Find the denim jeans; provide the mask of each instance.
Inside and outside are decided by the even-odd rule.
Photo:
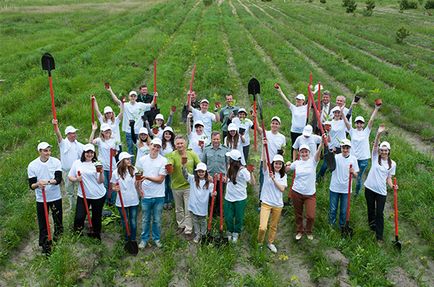
[[[104,170],[104,185],[106,189],[106,203],[111,205],[115,204],[116,200],[116,197],[117,193],[112,191],[109,194],[109,178],[110,174],[109,170]]]
[[[136,161],[134,161],[136,153],[135,154],[134,147],[134,143],[132,138],[132,134],[130,133],[125,133],[127,146],[128,153],[135,156],[131,158],[132,165]]]
[[[154,242],[160,240],[160,236],[162,212],[164,203],[164,197],[159,197],[155,198],[143,198],[141,204],[142,202],[142,226],[141,241],[147,243],[150,238],[151,216],[152,218],[152,238]]]
[[[172,203],[174,199],[173,198],[173,193],[171,187],[171,179],[170,175],[166,175],[165,180],[165,195],[164,202],[165,204]]]
[[[262,161],[260,162],[259,179],[259,199],[261,198],[261,194],[262,188],[264,182],[264,178],[263,167],[264,161]]]
[[[125,207],[126,216],[127,218],[130,231],[130,236],[128,237],[126,230],[125,224],[124,217],[122,213],[122,208],[118,207],[119,212],[121,217],[122,226],[125,233],[125,239],[127,242],[130,238],[130,240],[135,241],[136,240],[137,220],[138,205],[135,206]]]
[[[332,192],[330,189],[330,196],[329,217],[329,223],[333,226],[336,222],[337,213],[338,205],[338,203],[340,207],[339,214],[339,226],[342,227],[344,226],[346,219],[346,213],[348,194],[346,193],[340,193]]]
[[[356,181],[355,195],[358,196],[362,187],[362,182],[363,176],[368,166],[368,159],[364,159],[366,160],[358,160],[359,172]]]

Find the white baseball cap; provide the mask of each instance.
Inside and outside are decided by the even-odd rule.
[[[301,100],[305,100],[305,95],[303,94],[298,94],[296,97],[296,99]]]
[[[281,124],[281,120],[280,117],[276,116],[272,117],[271,121],[275,120],[279,122],[279,124]]]
[[[119,162],[118,160],[117,165],[123,160],[128,158],[132,158],[134,156],[132,155],[127,152],[121,152],[119,155]]]
[[[139,130],[139,134],[148,134],[148,132],[147,128],[143,127],[142,126]]]
[[[284,162],[284,159],[282,155],[278,154],[276,154],[273,158],[272,162],[273,161],[274,162],[279,161]]]
[[[166,126],[163,131],[164,132],[169,131],[173,133],[174,133],[172,127],[168,126]]]
[[[386,149],[391,150],[391,147],[389,142],[385,141],[383,141],[382,143],[381,141],[380,148],[380,149],[384,148],[388,148]]]
[[[232,123],[228,125],[228,131],[237,131],[238,129],[236,124]]]
[[[247,116],[247,113],[245,109],[244,108],[240,108],[238,111],[238,114],[242,112],[244,112]]]
[[[340,141],[340,145],[341,147],[346,146],[352,147],[351,146],[351,141],[348,139],[344,139]]]
[[[195,121],[193,126],[196,127],[196,125],[200,125],[204,127],[204,124],[202,120],[198,120],[196,121]]]
[[[45,149],[49,147],[51,147],[51,145],[46,142],[40,142],[37,147],[37,151]]]
[[[129,97],[130,96],[134,95],[137,96],[137,92],[135,91],[130,91],[129,93]]]
[[[303,130],[303,136],[308,137],[310,137],[312,134],[313,129],[311,125],[310,126],[309,124],[305,126]]]
[[[365,123],[365,119],[361,116],[357,116],[355,120],[355,122],[361,121],[361,122]]]
[[[164,117],[161,113],[156,115],[155,120],[159,119],[164,121]]]
[[[65,130],[65,135],[67,135],[69,133],[74,133],[79,129],[77,129],[72,126],[67,126]]]
[[[155,138],[151,141],[151,144],[155,145],[159,145],[160,147],[162,146],[162,142],[160,138],[157,137]]]
[[[207,165],[205,163],[201,162],[199,163],[198,163],[195,169],[195,171],[201,170],[206,171],[207,171]]]
[[[109,124],[105,123],[103,123],[100,128],[101,131],[104,132],[108,130],[111,130],[111,126]]]
[[[331,125],[331,121],[326,121],[325,120],[324,125]]]
[[[237,161],[241,161],[241,155],[240,151],[239,151],[235,149],[232,150],[226,153],[226,156],[230,157],[233,160]]]
[[[335,111],[341,112],[341,111],[340,107],[336,106],[331,110],[330,114],[331,113],[337,112]]]
[[[113,109],[109,106],[106,106],[104,109],[104,114],[109,113],[109,112],[113,113]]]
[[[309,146],[305,144],[303,144],[299,147],[299,151],[301,151],[303,149],[308,149],[306,150],[311,151]]]
[[[205,102],[209,104],[209,101],[207,99],[203,99],[200,101],[200,105],[201,104]]]
[[[85,152],[90,151],[94,151],[95,153],[95,148],[93,144],[87,143],[89,144],[85,144],[83,147],[83,151]]]

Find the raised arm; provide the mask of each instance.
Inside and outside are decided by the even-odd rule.
[[[283,92],[280,86],[279,86],[277,90],[279,94],[284,101],[288,107],[288,109],[291,105],[291,102],[289,100]]]
[[[53,118],[52,123],[54,126],[54,130],[57,138],[57,142],[60,143],[61,143],[63,139],[58,126],[58,120]]]
[[[173,115],[174,113],[171,109],[169,115],[166,125],[168,126],[172,126],[173,122]]]
[[[157,98],[158,96],[158,92],[155,92],[154,95],[153,99],[151,103],[151,108],[154,108],[156,105]]]
[[[374,142],[373,149],[373,153],[376,152],[378,152],[378,146],[380,141],[381,135],[385,130],[385,124],[384,126],[383,124],[379,126]]]
[[[113,101],[119,106],[123,103],[121,102],[113,91],[110,85],[106,90],[110,93],[111,96]]]
[[[263,134],[263,130],[259,124],[257,114],[256,116],[256,111],[253,111],[253,115],[257,131],[258,131],[259,135],[262,135]]]
[[[324,145],[324,139],[325,135],[323,135],[323,137],[317,150],[314,157],[315,161],[318,162],[320,161],[321,152],[322,152]]]
[[[94,100],[94,107],[98,118],[102,118],[102,115],[99,109],[99,107],[97,101],[96,96],[92,95],[91,98],[91,100],[93,96]]]
[[[187,116],[187,120],[186,124],[187,128],[187,135],[190,135],[192,131],[191,128],[191,120],[193,116],[192,113],[189,113]]]
[[[348,131],[352,128],[351,125],[350,121],[349,123],[349,118],[346,116],[342,116],[342,118],[344,121],[346,127]],[[343,115],[343,112],[344,108],[341,108],[341,115]],[[350,113],[349,111],[348,115]]]
[[[94,136],[96,131],[98,127],[97,123],[95,121],[92,125],[92,130],[91,134],[89,138],[89,143],[93,143],[94,139]]]
[[[379,109],[380,109],[380,106],[375,106],[374,111],[372,113],[370,118],[368,122],[368,128],[371,129],[372,129],[373,123],[375,118],[377,114]]]

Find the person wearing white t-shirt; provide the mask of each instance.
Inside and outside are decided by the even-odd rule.
[[[149,136],[149,132],[147,128],[145,127],[141,127],[137,136],[136,135],[133,128],[131,130],[132,138],[133,142],[137,149],[137,153],[136,158],[138,160],[142,157],[149,154],[151,143],[151,137]]]
[[[131,159],[134,156],[122,151],[119,156],[119,160],[117,164],[117,169],[113,171],[113,175],[111,180],[112,190],[122,194],[123,203],[130,231],[130,235],[129,237],[125,231],[125,240],[136,241],[137,217],[139,202],[139,192],[135,185],[135,174],[137,170],[132,166]],[[116,202],[121,219],[123,229],[126,230],[124,217],[123,215],[121,202],[119,197],[117,197]]]
[[[206,235],[207,231],[206,217],[208,214],[208,210],[209,198],[211,194],[214,196],[217,194],[214,190],[214,194],[213,194],[214,183],[212,182],[212,178],[208,173],[206,164],[200,162],[196,167],[193,174],[189,174],[185,165],[182,168],[183,175],[185,179],[189,182],[190,186],[190,194],[188,208],[191,214],[193,223],[193,230],[196,235],[192,242],[199,243],[204,236]]]
[[[298,136],[302,136],[303,129],[306,125],[307,121],[307,112],[308,108],[306,103],[305,105],[305,96],[302,94],[298,94],[295,98],[295,105],[291,103],[282,90],[280,86],[277,86],[277,90],[284,101],[290,110],[292,115],[291,124],[291,140],[293,146]]]
[[[302,135],[298,137],[292,147],[293,147],[292,160],[294,161],[299,158],[298,157],[298,151],[301,145],[308,145],[313,154],[315,154],[317,150],[317,146],[321,143],[321,137],[317,135],[313,134],[313,127],[309,124],[304,127]]]
[[[116,163],[115,156],[117,153],[117,147],[116,140],[112,136],[112,131],[110,125],[106,123],[103,123],[100,128],[100,137],[94,139],[95,132],[98,127],[96,121],[92,126],[92,132],[90,136],[89,142],[98,146],[99,158],[103,166],[104,174],[104,185],[108,193],[106,198],[107,202],[110,206],[114,204],[116,200],[116,193],[111,194],[111,188],[109,185],[110,182],[114,164]]]
[[[225,139],[224,140],[224,145],[230,150],[236,149],[237,150],[241,153],[241,164],[245,166],[246,164],[245,157],[244,159],[243,147],[242,145],[245,140],[243,136],[239,134],[237,126],[233,123],[232,123],[228,125],[228,133]]]
[[[68,180],[68,175],[69,171],[74,161],[80,158],[82,153],[83,144],[77,141],[77,129],[72,126],[66,126],[65,133],[66,137],[63,139],[58,126],[58,120],[53,118],[52,122],[54,126],[54,130],[56,135],[60,151],[60,159],[62,166],[63,175],[63,179],[65,186],[66,193],[68,197],[69,203],[69,209],[67,210],[72,210],[76,203],[75,200],[76,192],[76,184]]]
[[[352,146],[351,150],[351,154],[355,156],[357,159],[360,171],[359,172],[356,181],[355,196],[359,196],[358,195],[362,187],[363,176],[368,166],[370,157],[371,157],[370,150],[369,138],[371,130],[373,125],[374,119],[380,107],[381,106],[376,106],[365,129],[365,119],[361,116],[356,116],[355,122],[356,128],[352,128],[348,120],[345,117],[344,119],[347,125],[351,139]]]
[[[188,108],[191,113],[192,113],[194,123],[195,122],[201,120],[204,124],[204,130],[205,134],[209,137],[211,136],[212,128],[212,122],[216,122],[220,121],[220,117],[218,113],[212,113],[208,111],[209,105],[209,101],[206,99],[204,99],[200,101],[200,110],[195,109],[191,107],[191,105],[190,104]]]
[[[310,154],[310,147],[307,145],[301,145],[299,151],[300,155],[300,159],[293,162],[286,162],[290,170],[294,170],[295,176],[291,192],[291,197],[293,204],[295,216],[296,230],[296,234],[295,238],[297,241],[301,239],[304,233],[307,234],[308,240],[313,240],[313,227],[315,219],[316,199],[316,179],[315,174],[317,165],[320,159],[320,155],[323,147],[323,140],[321,143],[316,153],[312,157]],[[304,206],[306,209],[306,227],[303,226],[303,214]]]
[[[241,107],[238,111],[238,116],[232,119],[232,123],[236,125],[238,127],[238,131],[241,136],[244,136],[244,142],[242,143],[243,151],[244,158],[247,163],[248,161],[250,145],[250,137],[249,133],[251,129],[253,129],[254,125],[252,121],[251,120],[247,118],[247,113],[245,109]]]
[[[143,119],[144,113],[150,110],[155,106],[155,101],[159,93],[154,93],[154,98],[151,104],[141,102],[137,102],[137,92],[133,91],[129,91],[129,102],[123,104],[117,97],[110,86],[107,90],[110,94],[114,102],[119,106],[124,105],[123,110],[124,114],[122,124],[122,131],[125,132],[128,151],[129,154],[135,154],[134,149],[134,144],[132,138],[130,125],[134,125],[134,130],[136,134],[139,132],[140,128],[144,126]]]
[[[353,100],[350,106],[350,108],[345,107],[346,99],[346,97],[341,95],[340,95],[336,97],[336,107],[342,110],[342,114],[351,122],[352,122],[352,108],[355,103],[356,103],[355,100]],[[330,112],[330,116],[333,117],[333,108]]]
[[[252,171],[250,172],[242,166],[241,161],[242,154],[237,150],[235,149],[230,151],[226,154],[230,159],[227,175],[227,180],[226,193],[224,199],[224,211],[225,217],[224,217],[227,228],[227,237],[229,241],[236,243],[243,228],[244,216],[244,212],[247,202],[247,183],[254,185],[255,183],[255,179]]]
[[[284,160],[282,155],[275,155],[273,158],[271,163],[272,171],[268,171],[267,165],[264,165],[264,182],[263,189],[261,193],[261,199],[260,222],[258,232],[258,243],[262,245],[265,238],[265,234],[267,230],[268,222],[271,213],[270,228],[268,235],[268,247],[273,253],[277,253],[277,249],[274,243],[277,231],[277,227],[283,207],[283,193],[287,185],[287,176],[284,167]]]
[[[162,248],[161,237],[161,223],[165,194],[165,177],[167,173],[166,168],[168,161],[167,159],[159,154],[163,142],[157,137],[151,141],[151,149],[149,154],[139,159],[136,165],[136,169],[143,170],[143,175],[139,189],[143,195],[142,202],[142,229],[141,240],[139,246],[142,249],[146,247],[150,238],[151,221],[152,223],[152,240],[158,248]]]
[[[193,125],[194,131],[191,130],[191,125],[190,123],[193,117],[192,113],[187,114],[187,124],[186,122],[187,130],[187,134],[189,143],[188,148],[194,151],[198,156],[200,158],[202,157],[204,149],[204,147],[210,143],[210,133],[209,136],[205,133],[205,127],[204,123],[200,120],[196,120]]]
[[[334,225],[336,221],[338,205],[340,206],[339,217],[339,226],[341,229],[344,225],[346,220],[346,214],[348,194],[349,178],[349,173],[351,173],[354,178],[358,175],[359,169],[356,157],[350,154],[351,146],[351,141],[345,138],[341,143],[341,147],[342,153],[335,156],[336,167],[332,174],[329,190],[330,190],[329,217],[329,224]]]
[[[163,132],[166,127],[168,127],[172,126],[173,120],[173,116],[174,112],[171,108],[167,123],[165,121],[163,114],[160,113],[156,115],[154,120],[152,124],[152,130],[147,119],[145,123],[149,133],[153,138],[158,137],[159,137],[161,140],[163,136]]]
[[[396,163],[390,157],[390,153],[391,147],[389,143],[385,141],[378,146],[381,136],[381,135],[385,130],[384,124],[379,126],[374,143],[372,153],[372,165],[364,184],[365,188],[365,195],[367,206],[369,228],[376,232],[376,239],[381,243],[383,239],[384,223],[384,210],[387,194],[387,184],[391,189],[395,188],[398,189],[398,186],[393,184],[392,177],[396,172]]]
[[[174,151],[175,145],[175,135],[173,130],[170,126],[166,126],[163,131],[162,142],[162,146],[160,150],[160,154],[165,157],[169,154]],[[164,204],[163,208],[166,210],[171,210],[173,207],[173,201],[174,201],[172,188],[171,187],[171,175],[167,174],[165,178],[165,197]]]
[[[82,157],[74,162],[68,175],[70,181],[74,182],[78,182],[82,181],[84,189],[84,192],[80,184],[79,186],[77,196],[76,214],[74,220],[74,231],[79,232],[83,231],[86,214],[86,208],[85,210],[83,191],[87,199],[88,207],[92,210],[92,214],[91,218],[93,229],[88,235],[101,241],[101,232],[102,212],[105,200],[106,193],[106,189],[104,186],[104,175],[103,170],[97,170],[95,164],[97,160],[95,148],[92,144],[87,144],[83,146]],[[79,170],[81,175],[78,175]]]
[[[39,157],[34,160],[29,164],[27,169],[29,186],[31,189],[35,191],[36,199],[36,207],[39,230],[39,244],[42,248],[42,253],[50,253],[51,249],[51,242],[48,241],[48,233],[45,216],[43,195],[42,194],[42,188],[45,189],[46,200],[48,211],[51,209],[54,226],[54,240],[57,240],[63,231],[62,214],[62,200],[60,188],[60,184],[62,179],[62,168],[61,163],[57,158],[51,157],[51,146],[46,142],[40,142],[37,147]]]

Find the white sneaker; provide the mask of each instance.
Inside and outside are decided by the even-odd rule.
[[[232,238],[232,242],[235,243],[238,241],[239,235],[238,233],[233,233]]]
[[[161,240],[158,240],[154,241],[154,242],[157,248],[162,248],[163,246],[161,242],[159,241]]]
[[[271,243],[270,243],[267,245],[271,252],[276,253],[277,253],[277,249],[275,245]]]
[[[307,237],[309,240],[313,240],[314,238],[312,234],[308,234],[310,235],[307,235]]]
[[[301,239],[303,235],[302,233],[297,233],[295,237],[295,238],[297,241]]]
[[[144,249],[146,246],[148,244],[143,241],[141,241],[138,247],[140,248],[138,249]]]
[[[230,232],[226,232],[226,236],[228,239],[228,241],[232,241],[232,233]]]

